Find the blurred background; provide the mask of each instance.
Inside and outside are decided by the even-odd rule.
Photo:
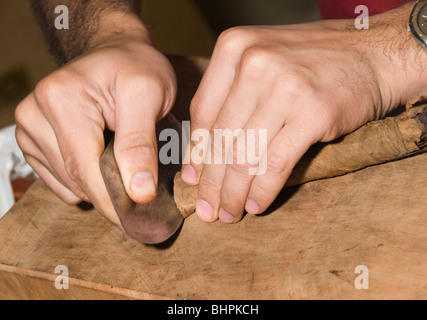
[[[210,56],[217,37],[224,30],[235,25],[268,24],[286,24],[299,23],[318,20],[320,16],[314,0],[143,0],[141,14],[151,31],[156,47],[166,54]],[[28,0],[0,0],[0,129],[14,122],[13,113],[16,106],[34,87],[39,80],[56,68],[55,62],[48,50],[30,9]]]

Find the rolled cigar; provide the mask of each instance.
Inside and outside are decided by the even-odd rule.
[[[370,122],[353,132],[328,143],[318,143],[312,146],[297,164],[284,187],[298,185],[311,181],[339,176],[370,166],[404,158],[415,154],[427,151],[427,104],[410,108],[400,115]],[[196,205],[198,186],[189,186],[182,181],[180,171],[174,178],[174,200],[181,214],[186,217],[194,213]]]

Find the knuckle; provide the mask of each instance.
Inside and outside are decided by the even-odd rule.
[[[234,131],[234,132],[230,129],[223,129],[218,121],[210,131],[210,135],[211,139],[210,144],[211,152],[211,156],[214,157],[216,163],[220,158],[221,164],[226,163],[231,164],[235,162],[233,149],[237,143],[237,137],[240,131]],[[236,138],[236,142],[234,141]]]
[[[249,173],[250,166],[248,162],[246,157],[246,153],[242,153],[241,151],[235,151],[234,149],[232,156],[232,162],[230,166],[232,170],[240,175],[248,175]]]
[[[42,107],[48,107],[54,104],[54,103],[61,95],[62,86],[62,82],[59,75],[59,71],[55,74],[53,74],[43,79],[37,84],[35,88],[34,93],[36,99]]]
[[[211,134],[210,136],[214,138],[208,146],[209,148],[210,146],[210,154],[206,154],[206,160],[208,160],[208,155],[212,159],[209,159],[211,163],[218,164],[223,164],[226,156],[226,150],[225,146],[221,143],[219,143],[216,140],[217,137],[215,137]]]
[[[118,156],[122,156],[128,154],[136,155],[144,157],[153,157],[156,153],[156,148],[155,143],[151,141],[147,141],[146,137],[147,133],[145,132],[134,131],[129,133],[128,133],[121,137],[120,142],[116,145],[118,146],[117,151]]]
[[[25,128],[29,125],[27,122],[28,117],[26,116],[28,113],[28,105],[22,102],[16,107],[15,111],[14,116],[16,124],[18,128]]]
[[[301,70],[297,68],[287,68],[283,73],[282,77],[282,81],[280,81],[276,84],[281,87],[280,90],[289,94],[293,95],[295,94],[308,96],[313,95],[314,97],[314,89],[305,73]]]
[[[216,47],[222,50],[229,52],[233,52],[245,46],[248,41],[250,32],[249,28],[240,26],[238,27],[233,27],[222,32],[219,37],[217,43]]]
[[[244,138],[244,134],[242,132],[235,140],[233,144],[232,148],[229,149],[229,153],[228,157],[231,158],[232,163],[231,164],[231,168],[235,171],[241,174],[249,174],[249,171],[252,165],[254,165],[256,161],[250,157],[249,146],[248,140]]]
[[[221,192],[221,198],[220,200],[221,206],[234,216],[238,216],[239,214],[240,209],[244,206],[244,199],[236,192],[231,191],[227,192]]]
[[[277,176],[283,176],[287,173],[288,165],[288,164],[285,157],[274,152],[271,152],[267,154],[267,172],[270,174]]]
[[[276,59],[276,55],[274,51],[267,47],[259,46],[251,46],[244,51],[242,55],[241,61],[241,65],[242,69],[247,71],[251,74],[255,73],[260,72],[267,69],[271,64],[275,63]]]
[[[202,174],[201,178],[200,179],[198,196],[201,198],[208,200],[213,198],[213,194],[214,195],[219,193],[221,189],[221,185],[215,178],[211,177],[211,175]]]
[[[50,82],[47,77],[38,82],[35,87],[34,92],[37,101],[44,102],[47,98],[47,97],[51,92],[53,85],[53,83],[51,86]]]
[[[189,145],[189,158],[191,165],[195,168],[197,168],[204,164],[209,163],[208,158],[209,154],[208,148],[209,146],[209,141],[202,140],[204,141],[197,143],[195,141],[191,141]]]
[[[52,80],[51,76],[49,76],[39,81],[36,86],[34,90],[34,93],[36,97],[37,101],[39,101],[43,104],[49,104],[50,101],[52,96],[56,96],[59,89],[59,86],[57,82]]]
[[[261,212],[263,211],[263,207],[265,210],[265,203],[266,199],[270,199],[271,197],[271,192],[270,188],[266,185],[260,184],[258,182],[254,181],[251,186],[250,194],[253,195],[249,197],[252,199],[255,199],[257,204],[261,206]]]
[[[221,196],[220,203],[221,201],[221,206],[226,207],[226,209],[228,209],[233,206],[233,205],[236,201],[235,192],[228,190],[228,192],[221,192]]]

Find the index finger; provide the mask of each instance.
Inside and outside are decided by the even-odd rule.
[[[235,28],[228,30],[221,35],[216,44],[211,60],[192,101],[190,107],[191,124],[190,137],[192,137],[199,129],[210,130],[215,122],[220,111],[227,98],[234,81],[236,70],[241,52],[245,50],[246,44],[243,34],[240,29]],[[190,142],[186,152],[186,161],[183,165],[182,170],[182,180],[188,184],[195,185],[198,183],[203,167],[203,163],[199,163],[193,160],[192,154],[193,150],[197,151],[201,148],[207,151],[209,142],[206,138],[203,142],[193,141],[190,138]]]

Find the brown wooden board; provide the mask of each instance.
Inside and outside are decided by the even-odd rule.
[[[239,224],[229,225],[218,222],[207,224],[202,222],[194,215],[188,218],[176,238],[161,248],[143,245],[127,237],[94,210],[65,205],[40,181],[36,182],[8,214],[0,222],[0,298],[45,299],[164,299],[342,299],[427,298],[427,164],[427,153],[365,169],[340,177],[312,182],[301,186],[284,189],[268,213],[262,216],[246,216]],[[369,290],[355,289],[355,267],[363,264],[369,269]],[[57,276],[54,271],[59,264],[69,268],[69,290],[56,290],[54,283]],[[191,94],[177,99],[178,111],[183,119]],[[205,65],[205,59],[190,65],[189,70],[200,62]],[[188,84],[195,88],[194,81]]]

